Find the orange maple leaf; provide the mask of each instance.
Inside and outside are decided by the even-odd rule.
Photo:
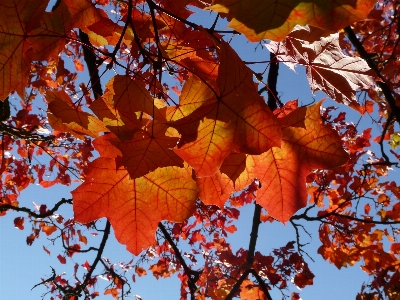
[[[283,128],[282,133],[282,148],[275,147],[259,155],[248,155],[232,154],[222,166],[221,171],[229,176],[235,182],[235,189],[241,190],[257,178],[261,183],[261,188],[257,190],[257,202],[267,210],[270,216],[284,223],[300,209],[306,206],[307,202],[306,177],[314,168],[330,169],[341,165],[347,161],[348,155],[343,148],[337,132],[322,123],[320,116],[320,109],[321,101],[313,106],[300,108],[280,119]]]
[[[138,80],[134,80],[129,76],[117,75],[108,82],[107,86],[107,90],[103,97],[94,101],[90,108],[104,121],[107,127],[115,134],[100,138],[99,146],[103,150],[99,151],[102,157],[108,157],[115,158],[119,156],[118,162],[125,166],[129,173],[132,179],[138,178],[161,167],[174,166],[183,167],[183,160],[174,152],[171,149],[175,147],[179,138],[175,129],[168,127],[165,123],[166,106],[160,99],[153,99],[142,81]],[[119,151],[114,151],[116,147]]]
[[[89,25],[96,21],[98,17],[98,11],[90,0],[80,1],[66,0],[62,1],[55,11],[50,13],[44,12],[47,6],[47,2],[36,0],[20,0],[18,1],[1,3],[0,8],[3,13],[0,23],[0,53],[0,73],[3,80],[0,81],[0,97],[1,101],[7,97],[9,93],[16,91],[22,98],[24,94],[23,90],[28,81],[32,60],[46,60],[50,58],[58,59],[58,55],[64,48],[69,31],[76,27],[84,27]]]
[[[48,102],[48,119],[50,124],[54,130],[62,132],[70,132],[76,137],[83,140],[85,135],[93,137],[97,137],[100,132],[108,132],[108,130],[100,120],[94,116],[86,112],[81,111],[80,108],[75,106],[68,94],[64,91],[48,91],[46,95],[46,99]]]
[[[228,26],[244,34],[250,41],[257,42],[263,39],[269,39],[277,41],[283,40],[296,25],[310,25],[321,28],[336,31],[366,17],[375,4],[376,0],[340,0],[328,2],[324,0],[315,0],[306,2],[299,0],[213,0],[212,5],[207,8],[219,13],[226,13],[231,21]]]
[[[181,119],[173,122],[171,126],[176,127],[182,136],[178,145],[174,151],[195,169],[197,177],[206,177],[214,175],[230,152],[234,151],[252,154],[260,154],[275,146],[280,146],[281,138],[280,124],[269,109],[262,97],[258,93],[253,81],[253,73],[245,65],[227,43],[223,42],[219,50],[221,62],[215,90],[210,83],[201,82],[200,85],[207,85],[199,90],[191,89],[185,100],[185,106],[176,108],[183,111],[188,107],[192,110],[195,105],[200,106],[192,112]]]
[[[241,299],[254,300],[259,300],[266,299],[266,296],[262,290],[259,285],[254,284],[251,280],[246,279],[242,282],[241,286],[240,297]]]
[[[222,173],[218,171],[215,175],[208,177],[195,178],[199,189],[199,197],[202,202],[208,205],[216,205],[220,207],[223,207],[225,203],[230,196],[234,191],[233,183],[231,179],[227,175]]]
[[[106,85],[107,89],[102,98],[97,99],[91,104],[90,108],[103,122],[109,130],[115,134],[120,140],[125,141],[130,140],[134,137],[135,133],[141,130],[150,120],[150,116],[155,120],[165,120],[165,106],[162,101],[158,99],[154,99],[146,89],[144,83],[139,80],[134,80],[129,76],[116,75]]]
[[[118,168],[114,159],[101,157],[92,162],[89,166],[85,182],[72,192],[74,203],[73,207],[76,222],[87,223],[106,216],[112,225],[119,242],[127,246],[127,250],[136,255],[146,248],[153,244],[158,224],[161,220],[167,220],[175,222],[181,222],[191,215],[194,211],[197,194],[196,184],[191,175],[191,171],[187,168],[170,167],[160,168],[140,178],[132,179],[124,168]]]

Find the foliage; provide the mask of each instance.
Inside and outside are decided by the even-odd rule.
[[[340,269],[362,261],[362,269],[372,277],[362,288],[356,299],[400,299],[399,245],[400,189],[389,176],[398,165],[399,132],[395,132],[400,121],[399,76],[400,6],[393,0],[298,1],[294,0],[216,0],[210,1],[154,0],[60,0],[48,9],[44,1],[19,0],[0,3],[4,15],[0,21],[0,58],[1,172],[2,190],[0,206],[1,217],[14,210],[21,213],[13,222],[20,231],[30,221],[32,230],[26,241],[29,246],[42,234],[62,244],[64,252],[56,254],[60,263],[65,264],[74,255],[95,252],[93,263],[75,264],[73,277],[69,280],[55,270],[39,284],[47,287],[52,299],[93,299],[102,294],[119,299],[131,293],[128,275],[146,276],[145,262],[151,260],[148,270],[158,279],[177,272],[181,282],[181,299],[233,299],[271,299],[268,290],[280,289],[285,297],[298,300],[301,296],[287,287],[291,280],[299,289],[312,284],[314,276],[307,263],[301,233],[310,221],[319,222],[320,256]],[[282,102],[276,89],[280,62],[290,67],[305,66],[312,93],[320,90],[333,100],[354,110],[348,118],[346,108],[324,107],[324,100],[300,107],[297,100]],[[288,223],[296,229],[296,239],[268,254],[255,252],[259,223],[268,221]],[[33,211],[18,200],[21,191],[36,183],[47,189],[57,184],[70,185],[74,182],[82,183],[72,192],[72,199],[55,200],[53,208],[38,204]],[[241,248],[234,254],[227,235],[236,231],[233,221],[239,219],[241,206],[256,203],[248,250]],[[244,62],[229,43],[239,33],[252,42],[271,39],[261,51],[270,51],[269,61]],[[112,227],[118,241],[140,259],[126,263],[120,268],[102,256]],[[111,284],[103,291],[96,290],[100,263]],[[213,26],[192,22],[193,17],[209,10]],[[375,128],[360,128],[352,117],[372,119]],[[74,218],[64,218],[59,208],[72,204]],[[88,234],[103,233],[100,245],[92,246]],[[177,245],[187,242],[191,252],[183,256]],[[233,30],[217,30],[225,17]],[[108,218],[104,230],[99,230],[97,219]],[[203,266],[194,269],[199,260]]]

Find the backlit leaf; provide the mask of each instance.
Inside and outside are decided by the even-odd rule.
[[[319,114],[320,102],[304,109],[304,120],[305,128],[288,126],[282,130],[282,148],[275,147],[260,155],[247,155],[245,163],[245,169],[235,181],[235,188],[239,190],[247,186],[254,179],[258,179],[261,184],[261,188],[257,190],[257,203],[264,207],[273,218],[285,222],[298,210],[306,206],[307,201],[306,178],[310,171],[317,168],[330,169],[343,164],[347,161],[348,155],[343,149],[338,133],[322,123]],[[286,124],[299,125],[299,115],[297,110],[287,116]],[[221,170],[233,170],[223,164]]]
[[[366,89],[370,87],[374,84],[375,76],[374,72],[370,69],[365,61],[359,57],[351,57],[344,55],[339,44],[338,33],[330,35],[310,44],[306,39],[316,28],[303,27],[297,26],[291,34],[280,43],[272,42],[265,46],[277,56],[277,59],[288,65],[292,70],[296,64],[302,65],[306,68],[307,76],[312,92],[322,91],[337,102],[346,104],[355,109],[361,111],[360,104],[357,102],[355,94],[357,89]]]
[[[341,29],[359,20],[366,18],[368,14],[377,1],[373,0],[338,0],[334,1],[316,0],[306,2],[298,0],[213,0],[212,5],[207,8],[219,13],[226,13],[231,20],[228,26],[244,34],[251,41],[256,42],[262,39],[268,39],[279,41],[283,39],[293,29],[295,25],[309,25],[333,31]]]
[[[206,87],[200,89],[200,93],[196,90],[191,90],[192,95],[186,96],[192,100],[191,105],[201,105],[194,112],[172,124],[182,135],[175,152],[194,168],[198,177],[205,177],[214,175],[230,152],[234,151],[252,154],[260,154],[274,146],[280,146],[280,140],[281,136],[280,125],[262,98],[258,94],[252,78],[252,72],[244,64],[228,44],[222,42],[220,50],[221,63],[217,80],[218,92],[214,91],[214,97]]]
[[[115,160],[108,158],[98,158],[90,164],[86,177],[86,181],[72,192],[74,203],[75,220],[82,223],[87,223],[106,216],[111,223],[118,241],[127,246],[127,250],[137,255],[154,242],[155,232],[160,221],[165,220],[176,222],[181,222],[192,214],[197,193],[197,187],[191,176],[191,171],[184,168],[172,167],[160,168],[142,177],[135,179],[131,179],[127,171],[122,168],[117,168]]]
[[[50,114],[48,114],[49,122],[55,130],[63,132],[70,132],[78,138],[82,139],[86,135],[93,137],[97,137],[102,132],[108,132],[108,130],[100,120],[93,115],[86,112],[81,111],[79,107],[74,106],[71,99],[65,91],[48,91],[45,99],[49,102],[48,107]]]

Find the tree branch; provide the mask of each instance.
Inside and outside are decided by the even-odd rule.
[[[87,34],[80,29],[79,30],[79,36],[82,43],[84,59],[88,68],[88,72],[90,77],[91,87],[93,91],[95,100],[103,94],[101,83],[97,66],[96,62],[97,58],[93,51],[93,47],[91,43]]]
[[[380,71],[371,57],[367,52],[360,41],[358,39],[356,35],[350,26],[346,26],[348,27],[344,28],[348,38],[362,58],[366,61],[369,67],[374,70],[377,75],[382,81],[376,81],[377,86],[381,89],[391,110],[395,117],[398,123],[400,124],[400,108],[396,106],[395,100],[392,92],[387,83],[385,78]]]
[[[36,218],[44,218],[48,217],[52,215],[58,210],[61,205],[68,203],[68,204],[72,204],[72,199],[68,199],[62,198],[62,200],[61,200],[55,204],[55,205],[52,209],[47,211],[46,213],[38,214],[25,207],[16,207],[12,205],[8,204],[0,204],[0,212],[6,211],[10,209],[15,211],[28,213],[27,214],[30,216]]]
[[[111,225],[109,221],[107,219],[106,225],[104,229],[104,234],[101,242],[95,259],[92,264],[90,269],[86,275],[84,280],[83,283],[76,286],[75,291],[79,293],[85,289],[91,279],[93,273],[97,265],[100,261],[107,241],[110,233]]]
[[[250,238],[248,255],[247,256],[246,263],[251,267],[253,263],[256,244],[258,236],[258,232],[259,226],[261,222],[260,220],[260,216],[262,208],[259,204],[255,203],[255,208],[253,216],[252,230],[250,234]]]
[[[264,293],[267,299],[268,300],[272,300],[272,299],[266,286],[264,281],[263,280],[254,269],[247,269],[241,276],[237,282],[235,284],[230,292],[225,299],[226,300],[231,300],[238,291],[238,290],[243,282],[248,276],[250,274],[252,274],[256,279]]]
[[[158,226],[159,228],[162,232],[165,238],[171,246],[174,251],[175,255],[184,269],[184,271],[188,277],[188,284],[190,291],[191,295],[191,299],[195,300],[195,293],[198,289],[195,283],[196,279],[199,275],[199,273],[190,269],[187,265],[179,250],[166,229],[164,225],[160,222],[159,222]]]
[[[277,108],[277,102],[279,102],[277,90],[277,82],[279,67],[279,63],[276,58],[276,56],[274,53],[270,52],[270,68],[268,74],[267,82],[268,94],[268,101],[267,103],[272,112],[273,111]]]

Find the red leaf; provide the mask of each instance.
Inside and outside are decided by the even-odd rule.
[[[24,229],[24,218],[22,217],[18,217],[14,219],[14,226],[19,229],[22,230]]]
[[[66,258],[62,256],[59,254],[57,257],[61,264],[66,264]]]

